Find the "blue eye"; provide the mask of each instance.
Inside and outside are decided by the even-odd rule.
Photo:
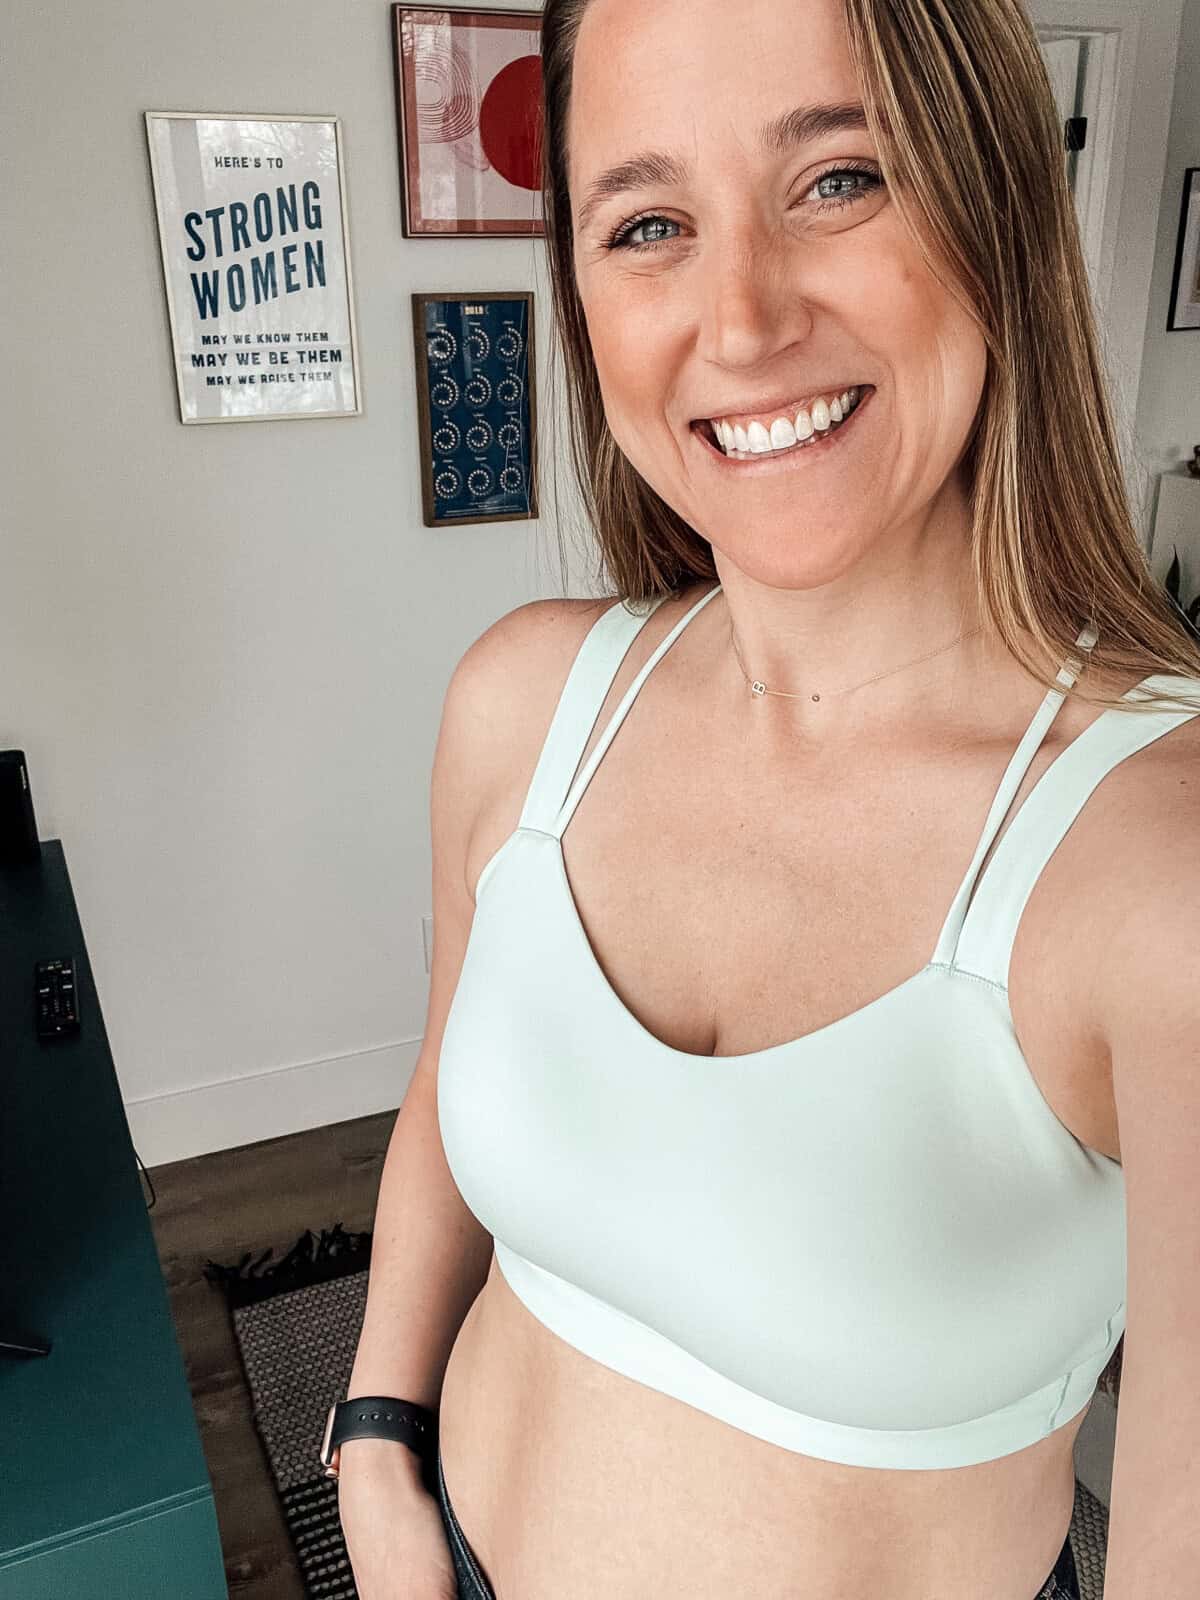
[[[815,209],[822,214],[856,203],[885,186],[877,167],[853,164],[829,168],[814,180],[812,187],[815,188],[829,178],[865,180],[867,186],[853,188],[851,192],[836,195],[817,204]],[[669,226],[679,226],[671,220],[653,212],[646,212],[622,222],[603,242],[604,249],[624,249],[636,252],[654,250],[671,241],[666,238],[639,242],[631,240],[631,235],[640,227],[653,223],[663,223]]]

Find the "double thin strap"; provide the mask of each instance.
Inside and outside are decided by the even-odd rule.
[[[1082,661],[1069,656],[1014,752],[995,795],[970,864],[943,924],[931,963],[969,971],[1005,987],[1016,928],[1035,881],[1099,781],[1123,759],[1198,713],[1196,708],[1128,715],[1115,706],[1104,711],[1048,766],[1012,821],[977,887],[976,877],[1035,755],[1081,669]],[[617,601],[603,612],[584,637],[565,683],[528,790],[518,826],[561,838],[582,795],[649,674],[696,614],[721,591],[719,583],[697,601],[662,639],[631,682],[589,758],[576,775],[579,762],[617,672],[632,642],[666,597],[657,598],[639,615]],[[1153,674],[1125,693],[1124,701],[1183,693],[1200,698],[1200,680]],[[1078,634],[1075,646],[1087,653],[1096,642],[1096,631],[1089,623]]]
[[[979,869],[1005,817],[1033,759],[1063,703],[1068,690],[1074,683],[1083,664],[1070,656],[1058,671],[1055,685],[1049,689],[1012,755],[994,797],[972,859],[948,912],[931,959],[932,964],[959,966],[959,947],[969,904],[973,912],[975,904],[971,899]],[[1094,627],[1088,623],[1077,635],[1075,646],[1089,652],[1098,637]]]
[[[1177,710],[1126,712],[1117,706],[1106,708],[1047,767],[1018,811],[991,860],[967,912],[956,940],[948,940],[953,965],[1007,988],[1012,950],[1019,921],[1038,877],[1101,780],[1126,758],[1197,715],[1200,705],[1184,706]],[[1200,702],[1200,679],[1154,673],[1121,695],[1124,701],[1185,696]],[[982,844],[964,887],[968,892],[987,844]],[[990,819],[984,836],[988,843],[995,832]],[[1015,792],[1018,782],[1001,786]]]
[[[637,635],[667,597],[659,597],[641,614],[630,612],[621,600],[606,609],[586,634],[567,677],[526,796],[518,826],[561,837],[582,794],[647,676],[694,615],[718,592],[719,584],[692,606],[663,639],[634,679],[572,789],[571,780],[622,661]]]

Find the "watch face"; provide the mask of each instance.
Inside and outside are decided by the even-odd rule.
[[[327,1466],[332,1465],[330,1442],[336,1411],[336,1403],[329,1408],[323,1438],[320,1450],[320,1461]]]

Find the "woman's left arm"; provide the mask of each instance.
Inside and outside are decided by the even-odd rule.
[[[1195,1593],[1200,1566],[1200,784],[1185,782],[1139,831],[1138,880],[1120,936],[1096,959],[1104,1031],[1109,1045],[1126,1191],[1127,1310],[1118,1407],[1104,1592],[1106,1600],[1178,1600]]]

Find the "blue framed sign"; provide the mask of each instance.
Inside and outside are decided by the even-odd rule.
[[[412,294],[420,433],[423,520],[427,527],[538,517],[533,292],[477,292],[463,295]]]

